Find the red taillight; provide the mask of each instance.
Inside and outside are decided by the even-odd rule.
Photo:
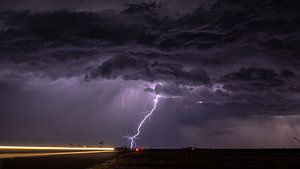
[[[139,148],[135,148],[134,151],[137,152],[141,151],[141,149]]]

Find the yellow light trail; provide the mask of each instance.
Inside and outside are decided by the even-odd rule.
[[[47,156],[67,155],[71,155],[82,154],[91,154],[104,153],[108,153],[113,151],[81,151],[79,152],[67,152],[51,153],[5,153],[1,154],[0,152],[0,159],[13,158],[32,157]]]
[[[53,145],[53,147],[31,146],[0,146],[0,150],[74,150],[91,151],[114,151],[114,148],[108,147],[54,147]]]

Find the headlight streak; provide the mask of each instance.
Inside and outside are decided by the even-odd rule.
[[[34,146],[0,146],[0,149],[3,150],[78,150],[87,151],[85,150],[92,151],[114,151],[114,148],[106,147],[53,147],[55,146],[51,147]]]

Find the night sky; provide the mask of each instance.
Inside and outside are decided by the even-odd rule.
[[[300,0],[294,0],[183,0],[157,1],[93,0],[0,0],[0,144],[52,145],[69,144],[96,144],[102,140],[105,145],[120,146],[130,144],[123,136],[134,134],[139,123],[153,104],[156,95],[160,95],[156,110],[144,124],[136,144],[146,147],[173,148],[192,146],[205,147],[300,147],[296,140],[300,137]]]

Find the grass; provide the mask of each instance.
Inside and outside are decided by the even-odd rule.
[[[125,154],[123,154],[114,159],[98,165],[93,166],[92,169],[214,169],[218,168],[225,169],[232,169],[236,168],[249,169],[287,169],[300,168],[300,151],[296,149],[273,149],[233,150],[216,150],[208,149],[206,150],[145,150],[141,152],[132,152]]]

